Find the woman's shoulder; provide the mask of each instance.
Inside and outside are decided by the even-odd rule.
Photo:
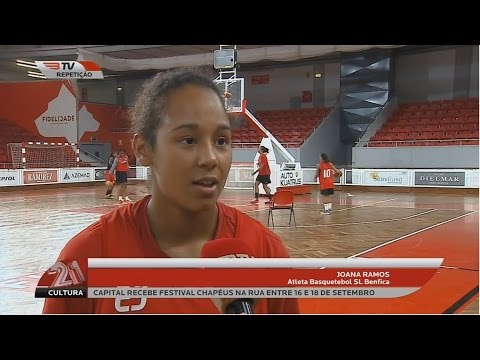
[[[238,238],[249,242],[256,254],[256,257],[288,257],[288,253],[283,242],[280,237],[264,225],[264,224],[241,211],[228,205],[219,203],[222,208],[222,211],[226,220],[234,230],[232,235]]]
[[[134,203],[123,205],[101,216],[98,220],[81,231],[77,234],[66,244],[61,253],[61,257],[72,257],[72,255],[83,257],[104,257],[110,255],[105,253],[111,246],[106,242],[111,242],[115,247],[119,247],[129,239],[136,231],[136,226],[139,220],[140,213],[147,200],[146,196],[145,198]]]
[[[102,226],[101,219],[97,220],[97,221],[81,231],[71,238],[63,248],[60,254],[60,260],[67,259],[73,259],[86,258],[101,257],[102,253]]]

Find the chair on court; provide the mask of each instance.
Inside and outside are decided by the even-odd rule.
[[[289,227],[293,216],[294,224],[296,228],[296,222],[294,210],[294,196],[292,190],[281,190],[276,192],[273,196],[272,201],[269,208],[268,219],[268,227],[270,223],[270,216],[272,220],[272,225],[274,229],[273,210],[290,210]]]

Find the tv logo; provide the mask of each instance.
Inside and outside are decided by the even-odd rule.
[[[66,78],[71,79],[104,79],[103,73],[100,67],[95,62],[89,61],[35,61],[35,64],[45,77],[49,79],[62,79]]]
[[[64,261],[58,261],[43,274],[39,281],[35,291],[35,297],[38,298],[54,297],[61,298],[78,298],[87,297],[87,279],[79,264],[76,260],[68,260]],[[86,260],[84,265],[86,265]]]
[[[73,260],[67,264],[60,262],[56,262],[53,266],[48,269],[47,274],[55,277],[51,284],[52,287],[61,287],[81,284],[86,281],[85,277],[77,261]]]

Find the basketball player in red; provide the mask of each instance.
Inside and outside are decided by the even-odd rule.
[[[258,153],[260,154],[257,165],[257,170],[252,173],[253,177],[258,171],[258,175],[255,181],[255,198],[250,203],[258,203],[259,193],[259,184],[262,183],[265,192],[270,199],[265,203],[270,204],[272,199],[271,191],[268,185],[272,182],[270,178],[271,172],[268,161],[267,156],[269,149],[264,146],[259,146]]]
[[[137,202],[127,204],[103,216],[68,242],[58,257],[59,261],[78,259],[81,267],[87,258],[166,258],[170,257],[191,258],[199,257],[203,246],[210,240],[220,238],[237,238],[249,243],[254,252],[253,257],[284,258],[289,256],[281,239],[262,224],[236,209],[217,202],[228,176],[232,161],[231,128],[221,95],[211,79],[193,70],[177,69],[158,74],[144,84],[130,113],[134,135],[134,152],[142,166],[150,166],[153,192]],[[45,301],[44,313],[164,313],[177,314],[192,313],[217,314],[221,312],[211,299],[197,298],[66,299],[50,298]],[[253,309],[255,313],[299,313],[298,300],[293,298],[260,299]],[[82,272],[86,274],[88,269],[82,268]]]
[[[119,201],[122,202],[126,201],[131,202],[131,200],[128,196],[127,189],[127,182],[129,166],[129,159],[122,148],[118,153],[118,154],[113,163],[110,171],[113,172],[115,171],[116,181],[120,186],[119,195]]]
[[[317,168],[315,176],[315,181],[319,178],[320,187],[320,191],[322,195],[324,207],[322,214],[330,215],[332,212],[332,203],[329,198],[330,196],[334,194],[334,176],[340,176],[341,172],[331,163],[326,153],[321,153],[320,157],[320,161],[317,165]]]
[[[111,168],[116,157],[117,157],[117,153],[113,152],[112,154],[111,152],[109,159],[107,163],[107,168],[105,172],[105,178],[106,182],[105,182],[107,189],[105,196],[105,198],[109,199],[113,199],[113,194],[112,194],[114,186],[115,186],[115,176],[113,172],[112,173]]]

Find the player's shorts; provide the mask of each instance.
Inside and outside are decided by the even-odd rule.
[[[330,188],[326,189],[321,189],[320,191],[322,195],[334,195],[334,188]]]
[[[125,183],[127,183],[127,172],[124,172],[116,171],[116,183],[120,184]]]
[[[115,176],[112,172],[111,174],[110,171],[106,170],[105,173],[105,179],[108,183],[109,182],[115,183]]]
[[[256,179],[256,182],[259,182],[263,184],[270,184],[271,182],[270,175],[258,175]]]

